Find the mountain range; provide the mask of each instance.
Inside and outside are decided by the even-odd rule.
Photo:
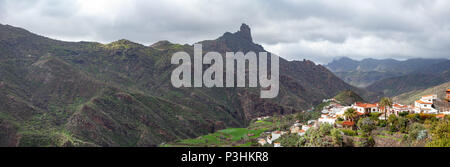
[[[412,74],[425,73],[424,70],[425,69],[435,68],[434,64],[436,64],[448,61],[448,59],[410,59],[402,61],[397,60],[393,59],[364,59],[359,61],[351,59],[347,57],[342,57],[334,60],[325,66],[332,71],[339,77],[348,83],[355,86],[360,87],[367,87],[374,83],[385,79],[403,76],[405,75]],[[427,74],[431,74],[428,71]]]
[[[377,92],[382,92],[386,96],[392,97],[408,92],[418,90],[425,89],[439,85],[450,81],[450,60],[442,60],[441,62],[429,65],[425,67],[416,70],[408,74],[401,76],[383,79],[375,82],[367,87],[366,90]]]
[[[332,97],[342,90],[351,90],[361,95],[366,99],[376,99],[379,95],[350,85],[340,79],[325,67],[310,61],[290,61],[280,58],[280,93],[276,99],[259,99],[259,88],[174,88],[170,83],[170,74],[177,67],[170,63],[171,54],[184,51],[192,55],[194,46],[174,44],[166,40],[147,46],[124,39],[106,44],[94,42],[68,42],[56,40],[34,34],[21,28],[0,24],[0,146],[155,146],[168,141],[194,137],[228,127],[244,127],[255,117],[276,114],[289,114],[302,111],[320,103],[322,99]],[[223,54],[228,51],[235,52],[266,51],[262,46],[253,42],[250,27],[243,23],[239,30],[233,33],[227,32],[216,39],[200,41],[204,51],[215,51]]]

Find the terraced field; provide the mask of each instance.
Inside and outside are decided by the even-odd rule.
[[[229,128],[217,131],[217,132],[195,138],[191,139],[186,139],[173,142],[161,145],[164,147],[201,147],[205,146],[212,147],[234,147],[232,146],[241,147],[245,147],[252,146],[252,144],[256,143],[256,139],[261,136],[262,136],[264,132],[269,130],[269,129],[273,128],[274,122],[259,120],[252,123],[246,128]]]

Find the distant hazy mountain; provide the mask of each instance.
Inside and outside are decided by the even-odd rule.
[[[429,65],[434,64],[448,60],[449,59],[411,59],[403,61],[396,60],[392,59],[383,59],[379,60],[375,59],[364,59],[360,61],[354,60],[347,57],[343,57],[332,61],[332,62],[326,65],[326,67],[336,74],[340,78],[352,85],[359,87],[366,87],[375,82],[378,81],[389,78],[401,76],[411,73],[429,66]]]
[[[259,89],[235,88],[186,88],[176,89],[170,83],[170,74],[176,66],[170,63],[170,57],[174,52],[184,51],[193,54],[192,45],[182,45],[161,41],[147,47],[127,40],[121,40],[106,44],[91,42],[64,42],[40,36],[20,28],[0,24],[0,146],[154,146],[166,141],[195,137],[227,127],[245,127],[252,118],[264,115],[295,113],[320,103],[322,99],[332,97],[342,90],[352,90],[366,98],[371,94],[345,83],[326,68],[309,61],[288,61],[280,58],[280,92],[278,97],[273,99],[259,99]],[[202,41],[205,51],[217,51],[221,53],[228,51],[265,51],[260,45],[253,43],[249,26],[243,24],[238,32],[225,34],[217,39]]]
[[[410,59],[402,61],[397,60],[393,59],[370,59],[372,58],[360,60],[362,61],[353,60],[347,57],[343,57],[335,60],[325,66],[334,72],[341,72],[356,71],[369,72],[373,71],[384,72],[390,72],[407,73],[415,71],[418,69],[429,66],[431,64],[433,64],[448,60],[449,59]]]
[[[438,63],[428,65],[428,66],[420,68],[406,75],[402,76],[384,79],[376,82],[367,87],[367,90],[378,92],[383,92],[387,96],[395,96],[404,93],[412,91],[424,89],[439,85],[446,82],[450,82],[450,60],[445,60]]]
[[[436,75],[418,74],[410,74],[403,76],[397,77],[384,79],[376,82],[367,87],[367,90],[384,93],[385,96],[395,96],[406,92],[423,89],[426,88],[440,84],[448,81],[449,80]]]

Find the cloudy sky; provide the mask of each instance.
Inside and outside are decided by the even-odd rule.
[[[0,23],[21,27],[42,35],[57,39],[69,41],[95,41],[107,43],[123,38],[147,45],[162,40],[183,44],[189,44],[206,39],[214,39],[226,32],[234,32],[238,30],[241,23],[246,23],[251,26],[254,41],[263,45],[267,50],[275,53],[289,60],[297,60],[308,59],[320,63],[327,63],[337,57],[347,56],[355,59],[372,58],[380,59],[385,58],[403,59],[410,58],[450,58],[450,0],[342,0],[338,1],[312,0],[196,0],[66,0],[0,0]]]

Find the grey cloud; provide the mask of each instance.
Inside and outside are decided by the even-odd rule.
[[[183,0],[117,0],[113,1],[105,0],[69,0],[65,1],[55,0],[39,0],[35,1],[21,0],[0,0],[0,23],[23,27],[33,32],[58,39],[76,41],[82,40],[95,41],[106,43],[124,38],[144,44],[149,44],[161,40],[167,40],[178,43],[192,43],[203,40],[216,38],[225,32],[238,30],[240,23],[246,23],[251,26],[254,40],[275,53],[290,60],[310,59],[317,62],[326,63],[336,57],[347,56],[358,59],[365,58],[394,58],[401,59],[417,57],[438,58],[449,58],[450,46],[450,2],[446,0],[436,0],[432,1],[422,0],[371,0],[367,1],[351,0],[334,1],[316,0],[282,0],[278,1],[262,0],[250,0],[246,1],[234,0],[223,1],[217,0],[204,1],[198,0],[187,1]]]

